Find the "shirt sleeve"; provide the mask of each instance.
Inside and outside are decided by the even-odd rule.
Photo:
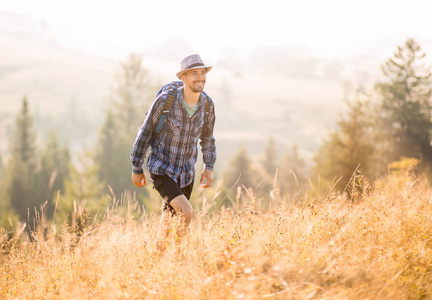
[[[200,140],[201,149],[203,157],[203,161],[205,165],[205,169],[209,169],[213,171],[214,166],[216,159],[216,146],[215,139],[213,133],[215,121],[215,110],[213,101],[209,98],[208,98],[210,102],[209,111],[204,124],[204,127],[201,133]]]
[[[164,104],[165,94],[161,94],[160,96],[156,98],[146,115],[146,117],[140,129],[137,134],[136,138],[131,151],[130,158],[132,165],[132,172],[136,174],[143,174],[143,165],[145,157],[146,152],[150,144],[153,134],[154,129],[162,113],[163,108]]]

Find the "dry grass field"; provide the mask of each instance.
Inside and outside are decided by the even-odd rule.
[[[221,209],[211,216],[196,210],[188,239],[178,245],[172,241],[163,255],[158,255],[153,244],[158,224],[158,216],[144,216],[139,220],[121,217],[112,212],[107,214],[103,223],[95,227],[88,227],[78,236],[64,224],[61,233],[53,234],[51,228],[46,237],[36,235],[36,242],[27,243],[18,236],[8,242],[3,238],[0,257],[0,297],[6,299],[279,299],[432,299],[432,189],[425,181],[415,177],[394,175],[377,182],[370,188],[363,187],[363,193],[351,198],[337,194],[330,194],[314,198],[285,201],[272,197],[272,208],[260,209],[260,201],[250,194],[239,201],[239,209]]]

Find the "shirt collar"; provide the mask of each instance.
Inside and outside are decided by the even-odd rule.
[[[177,92],[177,101],[182,102],[183,100],[184,91],[184,87],[180,87]],[[198,108],[197,109],[203,105],[204,101],[204,97],[203,93],[200,93],[200,96],[199,101],[196,108]]]

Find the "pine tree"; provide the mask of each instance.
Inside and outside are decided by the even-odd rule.
[[[252,165],[251,160],[245,148],[246,147],[240,147],[237,153],[229,160],[227,168],[223,176],[224,186],[228,189],[235,188],[232,190],[235,190],[237,186],[241,186],[243,185],[248,188],[253,188],[256,182],[256,178],[254,177],[254,173]]]
[[[118,196],[126,191],[135,188],[130,180],[131,174],[130,151],[137,132],[144,119],[145,113],[150,106],[156,94],[156,88],[150,84],[148,72],[142,65],[142,59],[139,55],[131,54],[127,61],[122,63],[119,71],[117,75],[115,88],[113,89],[111,106],[107,111],[104,123],[99,134],[98,142],[95,153],[95,161],[98,165],[99,171],[99,179],[113,188],[114,193]],[[139,193],[142,197],[146,193],[144,189],[140,189]]]
[[[307,178],[305,161],[300,157],[298,150],[298,146],[294,145],[291,149],[287,151],[280,164],[278,167],[278,180],[279,186],[282,191],[282,194],[291,194],[295,193],[304,188],[307,182],[306,178]]]
[[[120,127],[114,118],[113,114],[110,109],[106,114],[106,118],[99,134],[99,139],[96,147],[95,162],[98,166],[98,176],[101,182],[103,182],[105,186],[109,185],[117,195],[124,192],[130,182],[130,177],[131,169],[129,159],[129,153],[130,149],[124,145],[123,140],[119,137]]]
[[[382,113],[381,117],[385,124],[388,134],[387,138],[393,145],[391,155],[391,160],[397,160],[401,157],[414,157],[430,164],[432,163],[432,148],[430,144],[431,140],[432,128],[431,96],[432,94],[431,75],[430,68],[425,66],[422,62],[426,54],[422,51],[420,46],[412,39],[408,39],[403,47],[398,47],[398,51],[382,66],[382,70],[388,81],[376,84],[376,91],[380,96]]]
[[[28,164],[29,168],[34,169],[36,165],[35,144],[35,134],[33,130],[33,119],[29,111],[27,98],[24,96],[22,103],[22,107],[20,112],[16,119],[15,126],[15,131],[14,136],[11,143],[11,153],[15,156],[13,157],[19,159],[25,163]]]
[[[149,108],[156,93],[155,88],[151,86],[148,71],[142,66],[142,57],[132,52],[126,62],[122,62],[116,77],[116,84],[112,93],[113,114],[115,119],[118,119],[123,129],[127,136],[135,135],[137,128],[142,122],[144,114]]]
[[[6,195],[12,208],[18,213],[19,217],[22,221],[30,221],[32,226],[34,219],[34,208],[39,209],[42,204],[37,197],[35,185],[36,156],[35,151],[35,135],[33,131],[33,122],[28,107],[27,97],[24,97],[21,110],[16,119],[15,130],[11,143],[11,158],[8,163],[7,170],[7,177],[5,178],[6,186]]]
[[[274,177],[276,172],[277,166],[277,162],[278,156],[274,139],[270,137],[266,146],[264,150],[264,157],[262,162],[263,168],[268,176],[273,177]]]
[[[275,188],[275,177],[277,172],[278,156],[274,139],[271,136],[268,141],[266,147],[265,145],[263,156],[261,160],[261,168],[257,170],[257,176],[262,180],[254,191],[255,195],[262,197],[267,197],[271,191]]]
[[[85,150],[83,153],[79,154],[77,163],[73,164],[69,164],[70,175],[65,179],[65,187],[59,199],[56,214],[54,222],[55,221],[58,225],[65,221],[75,227],[77,221],[77,217],[86,209],[86,213],[93,218],[99,211],[99,217],[103,217],[106,209],[109,205],[109,198],[103,194],[103,185],[98,178],[98,166],[91,160],[92,154]]]
[[[48,139],[44,151],[41,156],[41,164],[38,176],[37,177],[37,183],[38,195],[42,202],[47,201],[48,205],[46,214],[52,215],[53,209],[53,199],[57,191],[64,191],[64,182],[70,173],[68,168],[70,157],[68,147],[60,148],[58,141],[57,135],[54,131],[50,131]]]
[[[256,173],[252,165],[250,156],[248,154],[244,146],[243,146],[238,149],[236,154],[228,161],[227,166],[223,175],[223,182],[221,196],[217,207],[224,205],[236,206],[237,204],[236,199],[238,195],[238,188],[243,187],[249,189],[254,189],[256,186],[257,178]],[[241,194],[245,192],[243,188]]]
[[[372,108],[367,99],[361,99],[359,94],[356,100],[347,103],[348,107],[348,112],[340,118],[337,129],[330,133],[327,139],[324,140],[323,144],[316,154],[314,160],[316,164],[314,171],[314,177],[319,175],[321,180],[320,184],[329,189],[337,181],[336,190],[343,191],[353,173],[357,170],[361,170],[367,178],[380,175],[380,170],[381,165],[376,156],[378,152],[379,139],[376,136],[374,130],[375,120]]]

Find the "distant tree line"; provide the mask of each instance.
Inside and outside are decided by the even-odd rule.
[[[275,199],[285,201],[290,201],[293,196],[297,194],[306,192],[308,188],[308,172],[305,160],[302,158],[296,145],[284,150],[283,154],[281,157],[274,138],[270,137],[264,149],[263,155],[259,158],[252,158],[244,147],[241,147],[235,155],[228,161],[227,166],[222,174],[222,192],[218,200],[224,202],[217,205],[230,206],[237,202],[236,197],[241,197],[249,193],[249,198],[252,194],[259,199],[262,206],[266,207],[270,205],[270,201]]]

